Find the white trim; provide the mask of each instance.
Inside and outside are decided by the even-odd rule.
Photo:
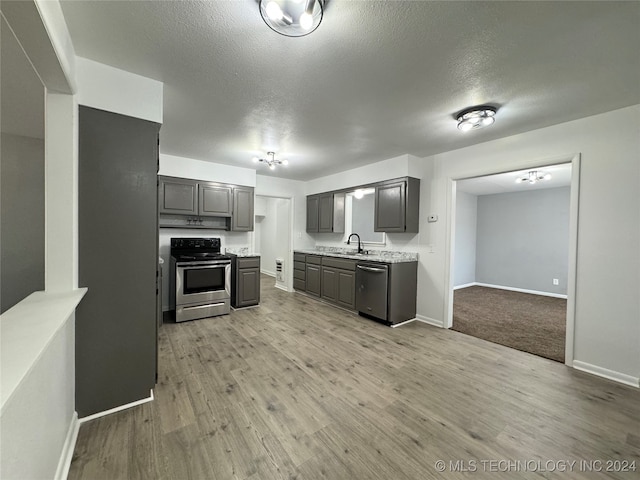
[[[479,284],[475,282],[471,282],[471,283],[464,284],[456,286],[453,287],[453,290],[456,290],[466,288],[473,286],[477,286]]]
[[[566,332],[565,337],[565,365],[573,367],[575,332],[575,316],[576,294],[577,266],[578,224],[581,154],[579,153],[572,158],[572,174],[570,192],[569,227],[568,275],[567,282]]]
[[[57,480],[64,480],[67,478],[75,447],[78,435],[80,423],[78,419],[77,412],[74,412],[72,417],[59,460],[54,479]]]
[[[79,419],[80,424],[102,417],[108,415],[140,405],[146,403],[150,402],[154,400],[153,390],[150,390],[150,395],[149,397],[126,404],[101,412],[84,417]]]
[[[260,273],[263,274],[270,276],[275,278],[276,276],[275,272],[270,271],[263,269],[261,269]]]
[[[282,290],[286,292],[290,292],[289,291],[286,285],[281,283],[276,283],[275,286],[275,288]]]
[[[556,298],[567,299],[567,295],[563,294],[558,294],[550,292],[546,292],[512,287],[477,282],[473,285],[478,286],[492,288],[523,293],[531,294],[550,297]]]
[[[584,362],[577,360],[573,360],[573,368],[584,372],[608,379],[620,383],[631,386],[636,388],[640,388],[640,378],[631,376],[626,374],[611,370]]]
[[[417,320],[418,319],[414,318],[409,320],[395,324],[390,325],[391,328],[396,328],[413,322]]]
[[[416,320],[433,326],[441,328],[445,328],[444,325],[444,321],[435,319],[421,315],[417,314],[419,315],[416,315]]]

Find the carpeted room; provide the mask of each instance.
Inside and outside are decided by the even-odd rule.
[[[456,181],[455,244],[453,268],[453,330],[560,362],[565,362],[566,319],[569,249],[569,227],[571,184],[571,164],[561,164]]]

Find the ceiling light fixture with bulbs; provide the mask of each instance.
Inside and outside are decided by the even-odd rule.
[[[462,111],[456,115],[458,122],[458,129],[464,132],[485,127],[493,124],[495,120],[495,115],[497,111],[495,107],[484,105],[486,106],[478,106],[469,108]]]
[[[299,37],[307,35],[313,32],[320,24],[323,18],[324,8],[324,0],[259,0],[259,7],[261,15],[265,23],[274,31],[282,35],[292,37]]]
[[[268,152],[267,155],[268,158],[253,157],[253,163],[265,163],[272,170],[274,170],[276,165],[280,165],[287,166],[288,164],[288,160],[284,159],[285,160],[275,159],[275,152]]]
[[[519,177],[514,181],[519,184],[522,183],[535,184],[540,181],[548,180],[552,179],[551,174],[540,171],[537,171],[529,171],[527,175],[522,177]]]

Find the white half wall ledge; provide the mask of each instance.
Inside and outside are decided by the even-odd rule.
[[[573,367],[574,369],[614,381],[619,383],[637,388],[640,388],[640,378],[629,375],[601,367],[577,360],[573,360]]]

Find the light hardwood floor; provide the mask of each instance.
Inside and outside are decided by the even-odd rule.
[[[153,402],[82,424],[68,479],[363,479],[502,478],[583,478],[581,459],[604,471],[607,461],[635,461],[636,473],[600,472],[600,478],[640,478],[640,391],[569,369],[561,364],[461,334],[415,322],[393,329],[302,296],[273,289],[273,279],[263,277],[261,307],[237,311],[228,316],[162,326],[160,337],[160,376]],[[557,461],[577,461],[572,472],[557,473],[522,471],[536,469],[536,460],[542,461],[541,469],[559,468]],[[471,469],[475,460],[475,473],[452,472],[450,461]],[[435,461],[445,460],[445,473],[437,472]]]

